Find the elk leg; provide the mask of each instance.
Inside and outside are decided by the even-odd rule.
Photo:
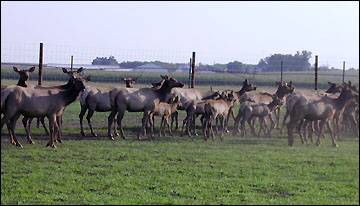
[[[276,123],[276,129],[278,130],[281,128],[279,128],[280,114],[280,107],[279,107],[275,109]]]
[[[288,110],[287,110],[282,122],[282,127],[280,129],[280,134],[284,133],[283,132],[283,128],[286,124],[286,122],[285,124],[286,120],[290,114],[289,114]]]
[[[165,122],[167,126],[169,132],[172,137],[173,135],[172,128],[170,127],[169,120],[170,116],[166,116],[165,118]],[[165,124],[164,127],[164,137],[166,135],[165,132]]]
[[[47,143],[46,147],[50,146],[51,147],[56,148],[55,141],[56,140],[55,136],[55,132],[56,116],[54,115],[50,115],[52,116],[48,116],[49,121],[50,135],[50,141]]]
[[[333,129],[332,129],[330,121],[327,121],[326,123],[327,127],[330,132],[332,140],[333,145],[334,147],[338,147],[338,146],[335,140],[335,137]]]
[[[220,140],[222,141],[224,138],[224,133],[226,129],[225,127],[226,123],[226,118],[225,117],[221,117],[220,124],[221,122],[221,131]]]
[[[327,120],[321,120],[319,124],[319,132],[318,139],[316,144],[319,148],[321,142],[321,138],[323,133],[323,129],[325,125],[326,121]]]
[[[1,119],[1,131],[3,127],[6,123],[7,126],[10,138],[10,143],[14,145],[16,144],[14,140],[13,134],[11,130],[11,128],[9,116],[12,116],[8,114],[4,114],[4,115]]]
[[[26,133],[28,141],[30,144],[34,144],[34,143],[30,135],[29,126],[29,122],[30,118],[24,116],[24,119],[23,117],[22,122],[24,126]]]
[[[87,110],[87,107],[86,106],[82,106],[81,104],[81,111],[79,115],[80,123],[81,132],[80,132],[82,136],[86,137],[84,136],[86,136],[84,132],[83,125],[83,118]]]
[[[62,115],[60,115],[56,117],[56,123],[55,128],[56,130],[55,135],[57,135],[56,143],[57,142],[62,143],[62,139],[61,141],[62,135],[61,129],[62,123]]]
[[[115,112],[114,117],[114,122],[113,120],[114,124],[114,135],[116,136],[120,136],[120,135],[117,131],[117,126],[116,121],[117,123],[117,118],[115,118],[117,113],[118,112]]]
[[[15,132],[16,123],[21,114],[19,113],[16,114],[12,117],[10,121],[11,131],[13,135],[13,138],[15,142],[16,146],[23,148],[23,147],[17,139]]]
[[[113,108],[112,107],[111,112],[108,117],[108,137],[113,140],[114,140],[114,138],[112,134],[111,133],[111,127],[113,123],[114,122],[115,125],[117,123],[115,122],[114,121],[114,118],[116,114],[117,113],[115,108]],[[121,112],[123,113],[121,117],[122,120],[125,111]],[[118,113],[117,122],[119,122],[119,114]],[[120,130],[120,134],[122,129],[122,128],[119,126]],[[120,125],[122,124],[120,122]],[[121,120],[120,121],[121,122]]]
[[[91,131],[91,134],[95,137],[97,137],[97,134],[94,132],[91,121],[91,117],[93,116],[94,112],[94,110],[89,109],[88,112],[86,119],[87,119],[89,127]]]
[[[120,110],[117,115],[117,121],[118,127],[120,131],[120,136],[123,137],[121,138],[125,140],[126,138],[124,134],[124,132],[122,126],[122,120],[124,116],[125,110]],[[110,119],[110,116],[109,117]]]
[[[45,124],[44,117],[41,117],[39,118],[42,125],[45,131],[45,134],[48,135],[49,135],[49,132]]]

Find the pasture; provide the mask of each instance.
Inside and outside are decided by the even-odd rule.
[[[16,131],[24,148],[19,148],[9,144],[8,130],[4,127],[1,134],[1,204],[309,204],[327,204],[331,205],[346,204],[359,205],[359,138],[350,133],[343,134],[344,141],[338,141],[339,148],[332,148],[330,135],[326,132],[326,138],[318,148],[312,143],[301,144],[299,137],[295,135],[294,147],[287,147],[287,132],[280,134],[277,130],[273,130],[271,138],[254,137],[249,133],[243,138],[229,134],[225,135],[224,141],[220,141],[218,134],[214,141],[204,141],[202,134],[192,139],[186,136],[180,137],[177,130],[174,136],[156,137],[155,141],[145,136],[141,142],[136,139],[136,134],[140,130],[142,114],[126,112],[123,121],[124,129],[127,139],[123,141],[119,136],[113,141],[106,137],[108,112],[103,113],[95,112],[92,119],[94,128],[99,137],[92,137],[86,120],[83,121],[86,137],[81,137],[79,122],[80,105],[78,101],[65,108],[63,119],[63,143],[57,143],[57,149],[45,147],[49,137],[45,136],[42,128],[36,128],[33,120],[31,131],[35,144],[31,145],[26,142],[25,131],[19,118]],[[213,86],[214,90],[232,89],[239,91],[241,86]],[[89,81],[89,85],[108,87],[115,85]],[[258,90],[274,92],[277,87],[258,87]],[[179,111],[179,122],[180,129],[185,115],[185,111]],[[17,84],[15,80],[2,80],[2,85]],[[136,88],[149,87],[150,84],[135,84]],[[160,117],[156,121],[156,134],[159,130]],[[209,90],[209,86],[198,86],[203,91]],[[234,121],[229,120],[229,130],[233,128]],[[59,84],[59,82],[44,82],[44,85]],[[285,111],[284,107],[281,111],[281,121]],[[34,80],[30,84],[37,84]]]

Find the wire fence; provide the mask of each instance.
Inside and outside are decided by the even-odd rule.
[[[191,55],[193,51],[173,51],[149,50],[137,50],[82,47],[62,45],[54,45],[44,43],[44,49],[43,62],[44,66],[43,77],[43,81],[64,81],[67,77],[60,72],[51,72],[52,69],[67,68],[71,68],[71,57],[73,57],[73,68],[85,67],[86,73],[93,74],[93,81],[115,82],[119,82],[121,77],[125,75],[131,77],[142,76],[140,83],[150,83],[158,80],[159,74],[167,74],[174,75],[185,82],[188,82]],[[25,69],[29,66],[33,65],[38,66],[39,62],[39,52],[40,44],[33,43],[1,42],[1,60],[2,66],[1,79],[17,79],[18,75],[13,72],[7,72],[6,68],[8,69],[15,65]],[[244,78],[248,78],[259,85],[273,86],[274,82],[280,80],[280,72],[265,73],[261,72],[251,72],[247,74],[237,73],[230,73],[224,72],[220,74],[213,71],[201,71],[197,70],[195,79],[197,85],[241,85]],[[212,52],[196,51],[196,68],[200,65],[208,65],[225,64],[236,61],[246,64],[258,64],[260,60],[254,56],[244,54],[239,57],[230,56],[226,56]],[[93,60],[99,57],[109,57],[114,56],[118,63],[130,61],[149,62],[158,61],[181,65],[175,70],[171,70],[164,68],[146,66],[142,69],[123,69],[116,65],[92,65]],[[339,58],[333,57],[323,63],[320,55],[319,67],[329,66],[333,65],[342,70],[326,71],[319,71],[318,84],[318,88],[327,88],[327,81],[341,83],[343,79],[343,66],[344,58]],[[283,81],[299,81],[303,87],[310,88],[314,88],[314,72],[283,72]],[[346,69],[344,81],[350,80],[355,84],[359,85],[359,70],[350,71]],[[349,62],[348,60],[347,65],[358,65],[358,62]],[[33,75],[33,79],[37,79],[37,75]],[[291,63],[298,65],[295,61]],[[314,61],[309,63],[313,65]]]

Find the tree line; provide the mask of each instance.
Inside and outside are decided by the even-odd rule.
[[[242,62],[236,61],[230,62],[226,64],[221,64],[217,63],[212,65],[199,63],[196,68],[198,70],[217,72],[242,73],[272,72],[281,71],[281,63],[282,65],[283,71],[305,71],[311,69],[311,65],[308,60],[312,57],[312,52],[304,50],[300,52],[298,50],[294,55],[288,54],[273,54],[260,60],[258,64],[247,64]],[[170,63],[158,61],[124,61],[119,64],[115,57],[110,55],[110,58],[104,57],[97,57],[92,61],[92,65],[117,65],[121,68],[135,68],[145,64],[152,63],[161,67],[169,70],[169,72],[174,72],[178,68],[185,65],[182,63]]]

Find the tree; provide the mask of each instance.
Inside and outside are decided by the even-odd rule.
[[[92,61],[92,65],[119,65],[117,61],[114,56],[110,55],[110,57],[109,58],[105,57],[95,57],[97,58]]]
[[[229,62],[227,65],[227,72],[232,73],[242,73],[244,72],[243,67],[243,63],[241,62],[236,61],[232,62]]]
[[[296,55],[285,54],[287,55],[281,54],[275,54],[260,60],[258,64],[258,67],[270,72],[275,71],[280,71],[281,69],[281,62],[283,62],[283,71],[302,71],[311,69],[311,65],[309,62],[312,52],[308,51],[305,50],[300,53],[298,50],[295,54]]]

